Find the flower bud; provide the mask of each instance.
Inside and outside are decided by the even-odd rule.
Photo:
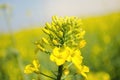
[[[39,44],[38,43],[37,48],[44,52],[46,50]]]
[[[87,41],[84,40],[80,41],[79,46],[79,48],[83,48],[86,44],[86,42]]]
[[[75,37],[80,39],[81,38],[82,39],[84,37],[85,33],[85,31],[83,31],[79,33],[76,35],[77,36]]]
[[[48,40],[47,39],[43,37],[42,40],[44,43],[49,44]]]
[[[57,40],[53,39],[53,43],[54,45],[58,45],[59,44]]]
[[[52,21],[56,22],[58,19],[58,17],[57,16],[53,16],[52,19]]]
[[[62,37],[63,37],[63,32],[61,31],[59,31],[59,36]]]
[[[47,21],[46,25],[50,30],[51,28],[51,26]]]
[[[66,76],[67,74],[68,76],[69,72],[68,68],[65,68],[63,72]]]
[[[44,28],[42,29],[46,34],[50,34],[50,31]]]

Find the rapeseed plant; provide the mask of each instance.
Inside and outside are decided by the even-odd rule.
[[[45,27],[42,28],[43,32],[47,35],[46,39],[44,36],[40,41],[35,42],[37,49],[38,49],[42,52],[46,53],[50,56],[50,60],[55,63],[58,67],[58,71],[57,78],[53,78],[49,76],[45,76],[56,80],[60,80],[64,79],[70,74],[70,70],[69,70],[71,66],[73,66],[75,67],[77,72],[74,73],[79,74],[80,74],[86,78],[87,79],[86,71],[87,72],[89,72],[89,68],[87,66],[83,65],[83,57],[80,50],[86,45],[86,41],[84,39],[85,31],[81,29],[83,28],[81,26],[83,25],[81,19],[80,19],[76,17],[61,17],[53,16],[52,18],[52,22],[50,23],[46,23]],[[40,72],[39,70],[40,64],[35,60],[32,65],[27,65],[25,68],[25,73],[29,73],[36,72],[36,73]],[[65,66],[66,65],[68,66]]]

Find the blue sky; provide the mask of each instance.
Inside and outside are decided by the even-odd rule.
[[[65,16],[81,16],[98,15],[103,14],[114,11],[120,10],[120,1],[118,0],[0,0],[0,5],[4,4],[8,4],[10,6],[11,12],[11,26],[12,30],[17,30],[28,27],[29,29],[30,25],[36,25],[40,26],[44,24],[46,21],[50,21],[52,15]],[[2,9],[0,9],[0,32],[1,32],[9,30],[7,29],[6,18],[4,17],[8,17],[4,13]]]

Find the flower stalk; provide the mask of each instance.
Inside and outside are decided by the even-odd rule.
[[[53,78],[53,77],[49,76],[41,72],[39,74],[43,75],[44,76],[48,77],[49,78],[53,79],[53,80],[56,80],[56,78]],[[38,74],[38,73],[37,74]]]
[[[58,71],[57,80],[61,80],[62,75],[63,71],[63,65],[61,65],[58,67]]]

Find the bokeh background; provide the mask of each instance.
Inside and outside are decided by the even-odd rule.
[[[45,22],[50,22],[53,15],[62,16],[76,16],[81,17],[84,25],[83,28],[86,32],[85,38],[87,42],[86,48],[82,49],[82,54],[84,57],[84,64],[85,64],[90,67],[90,71],[88,74],[88,80],[120,80],[120,0],[0,0],[0,80],[31,80],[37,76],[33,74],[27,75],[23,73],[25,65],[31,63],[33,59],[35,56],[35,47],[34,42],[37,40],[41,39],[44,35],[41,29],[44,26]],[[55,68],[49,60],[48,56],[39,52],[38,57],[39,55],[40,62],[43,66],[41,70],[42,71],[47,74],[52,76],[52,74],[48,71],[47,70]],[[49,80],[49,79],[42,76],[41,75],[42,80]],[[71,79],[74,80],[75,78]]]

